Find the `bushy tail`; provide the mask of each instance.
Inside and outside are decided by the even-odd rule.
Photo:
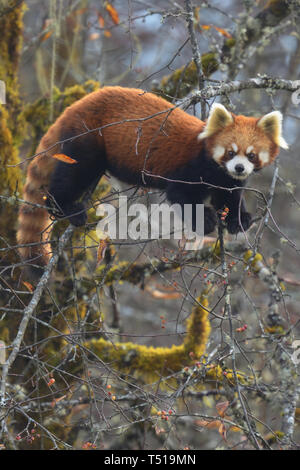
[[[46,188],[48,185],[55,164],[55,160],[46,154],[36,156],[28,167],[26,185],[25,183],[23,199],[27,202],[20,207],[19,216],[19,226],[17,234],[17,241],[19,246],[19,251],[23,260],[27,262],[29,266],[32,265],[45,266],[49,261],[51,254],[51,245],[48,243],[52,226],[48,211],[42,207],[37,207],[36,205],[45,205]],[[38,147],[37,152],[43,151],[41,147]]]

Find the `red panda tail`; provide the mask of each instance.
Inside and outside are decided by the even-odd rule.
[[[35,206],[38,205],[45,206],[45,187],[47,187],[55,164],[55,160],[46,154],[41,154],[34,158],[28,167],[26,183],[24,189],[24,202],[20,208],[19,215],[19,225],[17,235],[17,240],[19,247],[19,252],[23,260],[27,262],[31,265],[45,266],[49,261],[51,254],[51,247],[49,240],[52,227],[51,221],[48,212],[45,208]],[[36,153],[43,151],[40,144]]]

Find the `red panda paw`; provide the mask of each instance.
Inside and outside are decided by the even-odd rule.
[[[64,214],[65,217],[68,218],[71,224],[77,227],[85,225],[85,224],[87,220],[87,216],[85,208],[83,204],[81,203],[74,203],[67,206],[64,206],[63,210]]]
[[[204,233],[205,235],[210,233],[214,231],[215,228],[217,223],[217,219],[215,210],[213,208],[206,206],[204,206]]]
[[[251,225],[252,221],[252,218],[250,213],[246,212],[242,212],[240,216],[240,221],[238,216],[230,218],[229,216],[227,219],[227,229],[229,233],[233,234],[237,234],[238,232],[247,231]]]

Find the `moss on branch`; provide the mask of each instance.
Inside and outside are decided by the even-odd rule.
[[[196,360],[200,360],[204,354],[211,329],[208,317],[209,313],[206,292],[198,300],[199,303],[194,307],[190,316],[187,321],[187,334],[182,344],[178,346],[174,345],[170,347],[155,347],[140,345],[131,342],[123,343],[113,343],[103,338],[97,339],[95,338],[84,343],[84,346],[103,361],[113,367],[125,373],[133,374],[143,378],[148,381],[156,380],[161,376],[167,375],[179,371],[185,366],[194,364]]]
[[[201,55],[201,60],[202,70],[205,77],[208,77],[218,70],[221,64],[230,62],[236,55],[236,50],[240,53],[246,50],[248,46],[261,38],[265,32],[276,26],[291,13],[293,7],[292,2],[285,0],[270,0],[266,5],[263,10],[254,17],[249,16],[246,21],[242,33],[242,37],[237,37],[238,32],[233,32],[231,38],[226,38],[223,43],[221,53],[209,51]],[[198,86],[198,79],[196,67],[193,59],[188,65],[178,68],[171,74],[163,78],[158,86],[154,85],[153,90],[167,99],[174,96],[178,98],[183,98],[194,88]]]

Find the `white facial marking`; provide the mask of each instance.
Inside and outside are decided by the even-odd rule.
[[[254,165],[244,156],[235,156],[235,157],[228,161],[225,165],[228,172],[233,178],[242,180],[247,178],[252,172],[254,168]],[[242,172],[238,172],[239,167],[240,169],[244,168]]]
[[[238,146],[234,143],[232,143],[232,148],[236,153],[238,150]]]
[[[261,163],[264,164],[265,164],[269,163],[270,159],[270,156],[268,151],[260,151],[258,155]]]
[[[255,148],[251,145],[247,148],[246,153],[247,154],[251,153],[254,149]]]
[[[213,153],[213,159],[217,162],[219,162],[222,157],[224,156],[225,152],[225,148],[219,145],[218,145],[214,148]]]

